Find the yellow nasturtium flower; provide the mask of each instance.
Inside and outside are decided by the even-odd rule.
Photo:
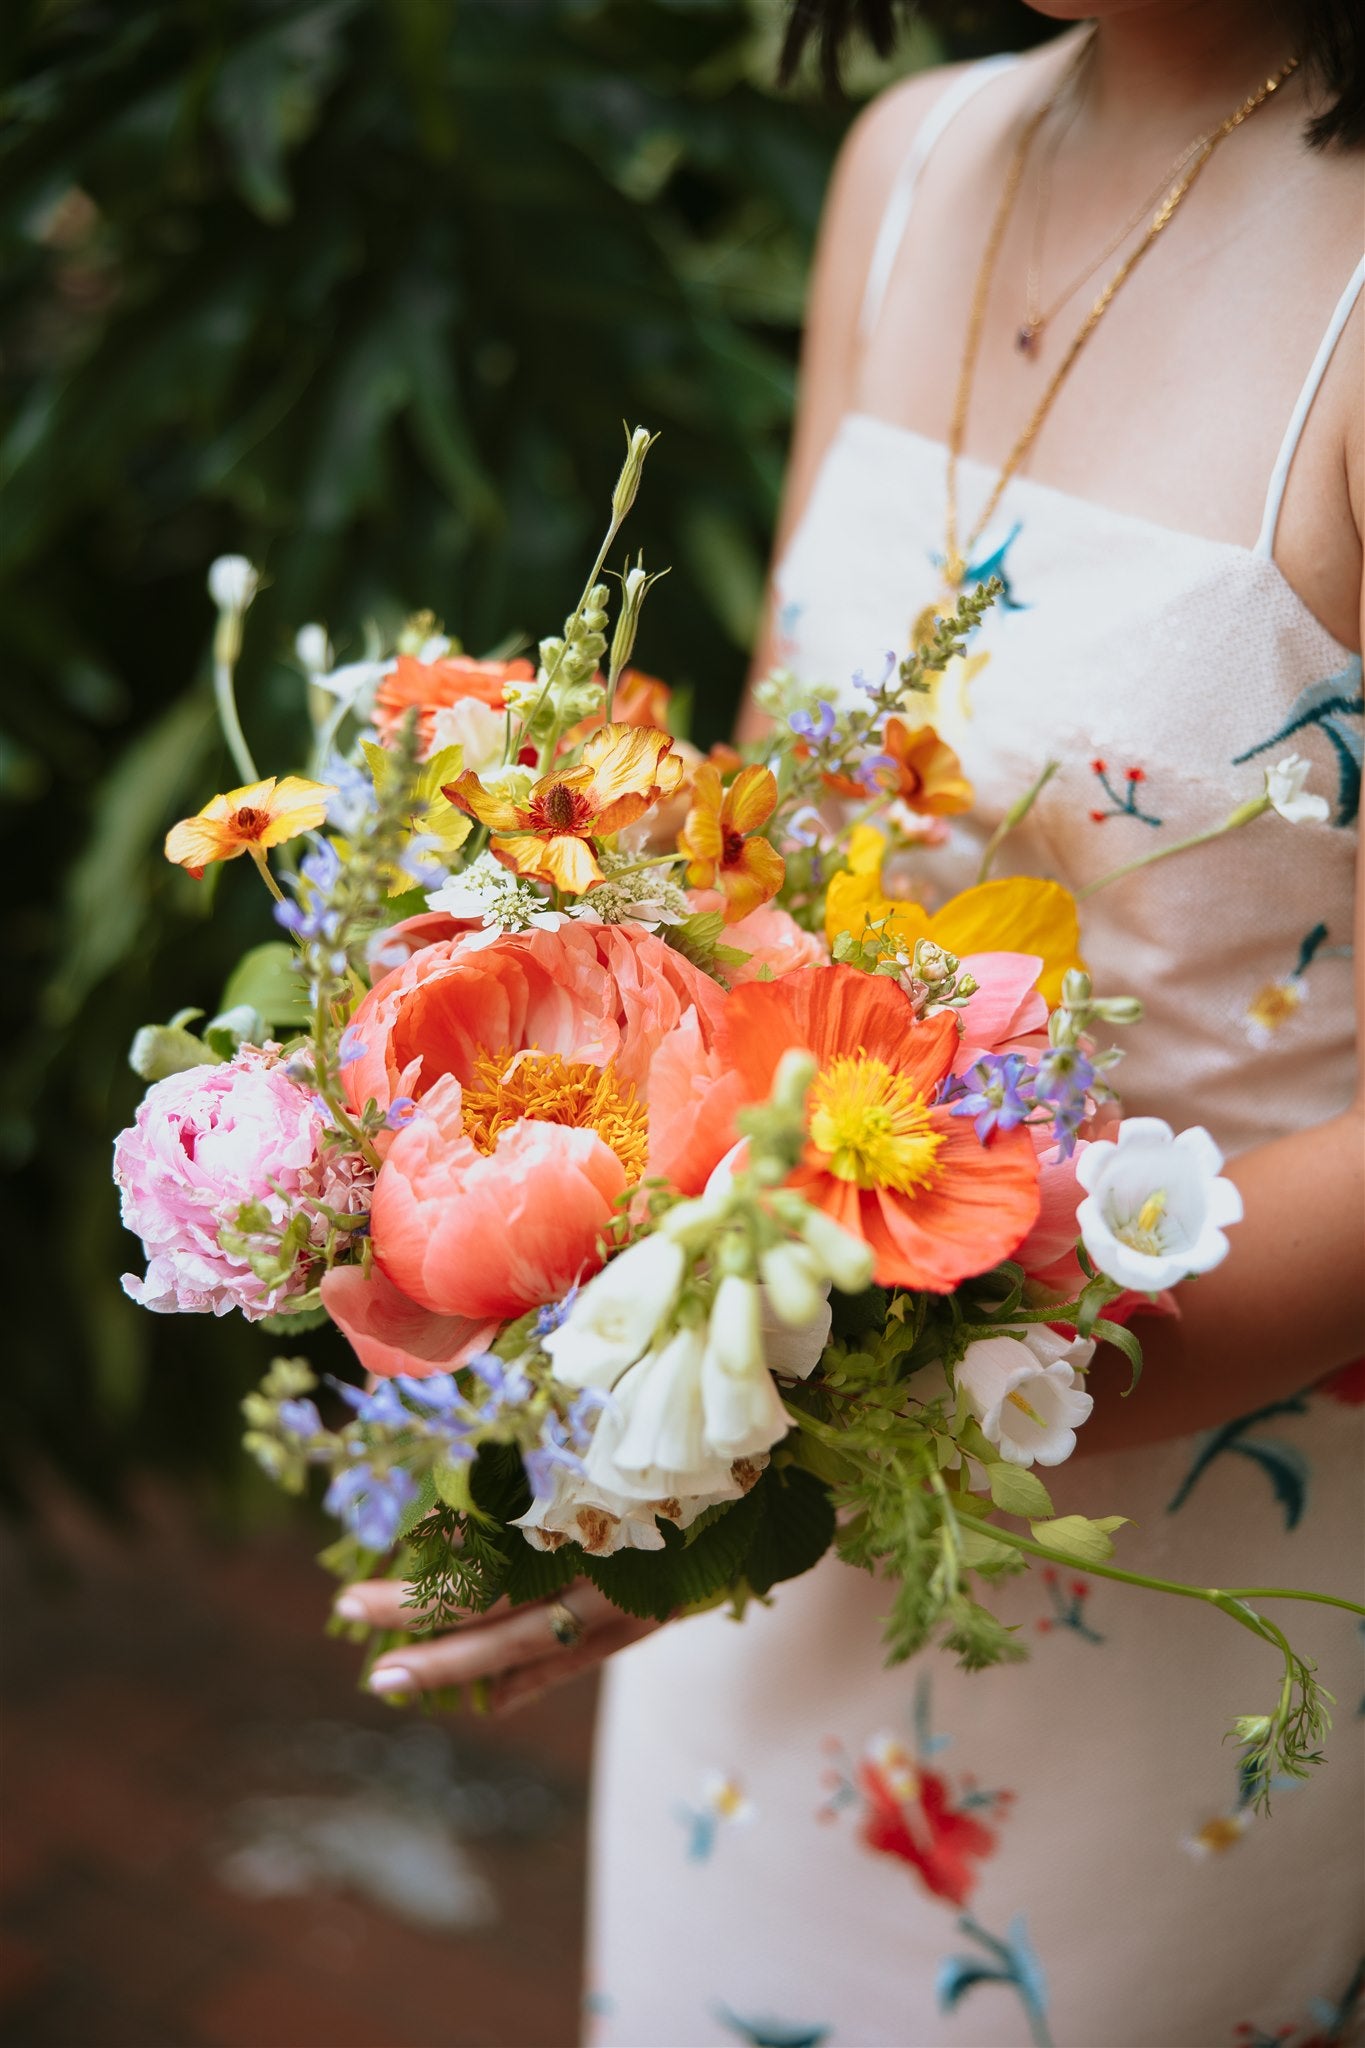
[[[883,891],[881,869],[886,840],[873,826],[861,826],[851,835],[847,867],[831,877],[826,904],[826,935],[831,945],[845,931],[857,939],[869,924],[881,925],[909,952],[922,937],[959,956],[990,951],[1034,954],[1045,962],[1038,986],[1050,1006],[1060,1001],[1063,977],[1069,969],[1084,967],[1079,951],[1079,923],[1074,896],[1058,883],[1034,877],[1002,878],[974,886],[947,901],[934,915],[912,900],[888,897]]]
[[[214,796],[196,816],[176,823],[165,838],[165,857],[199,879],[208,865],[247,853],[262,867],[266,850],[324,824],[327,799],[335,793],[334,787],[290,775],[279,781],[272,777]]]

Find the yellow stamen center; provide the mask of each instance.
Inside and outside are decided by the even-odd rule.
[[[937,1176],[936,1156],[943,1140],[933,1128],[925,1101],[908,1080],[892,1071],[882,1060],[863,1052],[837,1056],[817,1079],[811,1091],[810,1135],[831,1174],[864,1188],[883,1187],[909,1195],[930,1184]]]
[[[1043,1419],[1027,1400],[1016,1390],[1012,1390],[1006,1395],[1006,1399],[1029,1419],[1040,1427],[1046,1427]]]
[[[1115,1235],[1132,1248],[1150,1256],[1159,1255],[1163,1249],[1163,1235],[1162,1228],[1167,1206],[1167,1190],[1161,1189],[1150,1194],[1137,1213],[1126,1222],[1115,1226]]]
[[[519,1053],[506,1049],[479,1055],[463,1095],[464,1132],[482,1152],[491,1154],[501,1133],[523,1118],[594,1130],[616,1154],[632,1184],[643,1177],[648,1149],[647,1109],[637,1099],[633,1086],[620,1084],[611,1065],[601,1067],[531,1050]]]

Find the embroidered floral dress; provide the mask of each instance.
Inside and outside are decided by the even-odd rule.
[[[887,1590],[829,1560],[743,1620],[715,1612],[663,1630],[612,1663],[605,1683],[596,1791],[587,2039],[608,2048],[702,2048],[740,2041],[782,2048],[1002,2048],[1053,2041],[1061,2048],[1307,2048],[1358,2039],[1365,1927],[1362,1891],[1362,1640],[1349,1615],[1295,1607],[1292,1634],[1338,1702],[1325,1770],[1276,1794],[1272,1820],[1252,1816],[1224,1730],[1276,1687],[1277,1660],[1206,1608],[1075,1575],[1034,1570],[992,1596],[1032,1653],[1026,1663],[965,1675],[938,1651],[885,1671],[880,1642]],[[1141,991],[1147,1009],[1119,1075],[1127,1110],[1207,1125],[1230,1153],[1333,1116],[1351,1099],[1355,1067],[1350,945],[1362,746],[1361,663],[1307,612],[1272,559],[1280,491],[1324,368],[1361,284],[1359,272],[1343,297],[1285,439],[1254,550],[1179,533],[1016,478],[974,568],[1005,575],[1008,595],[938,691],[931,719],[961,755],[978,794],[971,832],[924,864],[952,888],[973,880],[980,842],[1052,754],[1063,762],[997,870],[1054,875],[1075,889],[1160,842],[1198,832],[1262,786],[1262,769],[1291,750],[1309,758],[1331,820],[1276,830],[1274,819],[1122,881],[1086,906],[1085,950],[1101,992]],[[1050,1480],[1059,1512],[1128,1513],[1121,1562],[1199,1584],[1304,1584],[1360,1598],[1365,1371],[1358,1367],[1206,1435],[1065,1465]],[[779,576],[786,659],[802,677],[837,690],[896,645],[940,590],[944,448],[873,417],[852,413],[837,432]],[[919,163],[912,157],[883,237],[894,254]],[[992,476],[965,462],[963,501],[982,502]],[[930,120],[940,130],[968,82]],[[885,283],[883,247],[868,291]]]

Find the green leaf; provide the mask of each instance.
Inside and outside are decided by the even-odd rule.
[[[566,1543],[554,1550],[540,1551],[523,1539],[519,1531],[510,1553],[504,1591],[510,1605],[516,1606],[547,1598],[582,1574],[584,1561],[580,1547],[574,1543]]]
[[[200,1065],[221,1063],[219,1053],[186,1029],[173,1025],[148,1025],[140,1028],[134,1038],[128,1057],[132,1070],[149,1083]]]
[[[761,1501],[763,1513],[744,1565],[744,1576],[754,1593],[765,1594],[773,1584],[798,1576],[813,1567],[830,1548],[835,1536],[835,1514],[827,1487],[811,1473],[793,1465],[781,1469],[770,1466],[748,1499]]]
[[[1025,1518],[1046,1517],[1053,1515],[1053,1504],[1044,1484],[1031,1470],[1005,1461],[989,1463],[986,1468],[992,1500],[1004,1512]]]
[[[255,1009],[269,1025],[300,1028],[308,1022],[307,994],[295,965],[298,955],[290,944],[271,940],[250,950],[238,963],[224,989],[219,1009],[225,1012],[243,1004]]]
[[[1128,1387],[1123,1390],[1124,1397],[1131,1395],[1140,1380],[1143,1364],[1143,1355],[1140,1341],[1132,1331],[1105,1318],[1099,1317],[1093,1322],[1091,1334],[1097,1342],[1105,1343],[1121,1351],[1132,1367],[1132,1373]]]
[[[1020,1554],[1009,1546],[995,1541],[973,1528],[961,1531],[960,1544],[962,1562],[967,1569],[988,1575],[1016,1568]]]
[[[1128,1522],[1128,1517],[1112,1516],[1092,1520],[1079,1514],[1031,1523],[1031,1533],[1035,1541],[1079,1564],[1101,1564],[1115,1554],[1109,1533]]]

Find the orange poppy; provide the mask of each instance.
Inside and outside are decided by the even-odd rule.
[[[279,782],[273,777],[214,796],[198,815],[178,822],[165,837],[165,858],[183,867],[198,880],[207,865],[249,853],[259,866],[263,865],[265,849],[279,845],[305,831],[318,829],[325,822],[327,799],[335,792],[334,787],[290,775]]]
[[[811,1052],[819,1069],[808,1099],[808,1150],[788,1183],[871,1247],[877,1282],[943,1294],[1011,1256],[1040,1213],[1038,1173],[1033,1142],[1026,1128],[997,1132],[983,1145],[968,1119],[955,1118],[934,1099],[958,1049],[957,1021],[951,1011],[917,1022],[908,999],[892,981],[843,966],[821,966],[739,988],[726,1001],[715,1046],[719,1067],[737,1076],[746,1102],[767,1099],[783,1052],[795,1046]]]
[[[476,772],[466,771],[442,789],[449,801],[490,829],[495,857],[515,872],[578,895],[605,879],[591,841],[615,834],[677,788],[685,770],[669,735],[656,729],[613,723],[594,732],[585,743],[578,767],[553,771],[536,782],[522,802],[486,789]]]
[[[778,799],[777,781],[769,768],[753,765],[743,767],[726,790],[718,767],[709,761],[698,766],[693,781],[692,804],[678,838],[678,849],[689,857],[688,880],[695,887],[720,889],[726,898],[725,922],[736,922],[775,896],[783,883],[786,863],[767,839],[751,835],[772,815]]]

